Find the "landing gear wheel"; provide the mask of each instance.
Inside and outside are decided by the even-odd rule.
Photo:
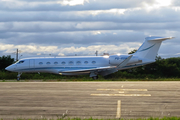
[[[98,79],[98,76],[95,76],[91,78],[95,79],[94,80]]]
[[[21,80],[20,79],[20,77],[22,73],[18,73],[17,77],[17,81]]]
[[[21,78],[17,78],[17,81],[21,80],[19,79]]]

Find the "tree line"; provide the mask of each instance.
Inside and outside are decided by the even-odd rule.
[[[14,63],[14,58],[10,58],[12,57],[9,55],[5,56],[0,57],[0,71],[5,71],[5,68],[10,65]]]

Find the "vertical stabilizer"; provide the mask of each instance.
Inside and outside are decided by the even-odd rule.
[[[153,60],[155,60],[156,57],[159,49],[162,42],[163,41],[168,39],[172,39],[174,37],[165,37],[167,38],[159,37],[147,37],[144,42],[136,52],[136,53],[133,54],[139,57],[139,58],[143,58]]]

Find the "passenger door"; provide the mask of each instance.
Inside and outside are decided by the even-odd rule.
[[[36,60],[32,59],[30,60],[29,61],[29,68],[34,68],[35,66],[35,61]]]

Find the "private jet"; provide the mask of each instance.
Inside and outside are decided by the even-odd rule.
[[[87,56],[81,57],[77,56],[71,57],[60,57],[40,58],[41,57],[31,58],[21,59],[15,63],[5,68],[6,70],[14,72],[18,72],[17,79],[18,80],[20,80],[20,77],[22,73],[30,73],[34,72],[39,73],[43,72],[46,73],[50,73],[62,75],[78,75],[89,74],[89,77],[91,77],[94,79],[98,79],[98,75],[100,75],[105,76],[116,72],[120,70],[128,69],[132,68],[149,64],[154,62],[161,44],[163,40],[171,39],[174,37],[146,37],[144,42],[140,47],[134,54],[126,55],[122,55],[116,54],[118,55],[102,56]]]

